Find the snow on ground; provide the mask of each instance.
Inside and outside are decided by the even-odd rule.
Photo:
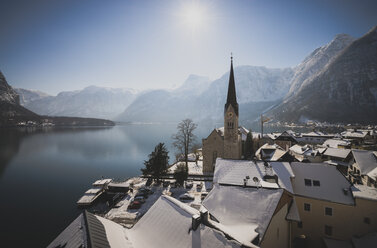
[[[188,171],[189,175],[203,175],[203,161],[199,160],[196,162],[188,162]],[[178,165],[183,165],[186,163],[181,161],[172,165],[168,170],[168,174],[173,174],[176,169]]]

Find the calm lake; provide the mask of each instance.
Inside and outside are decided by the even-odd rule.
[[[45,247],[72,221],[80,214],[80,210],[76,207],[76,202],[94,181],[101,178],[124,179],[141,174],[140,170],[143,166],[143,162],[159,142],[164,142],[170,152],[170,161],[174,162],[175,152],[172,146],[171,135],[176,132],[176,124],[160,125],[143,125],[127,125],[108,128],[66,128],[36,129],[19,128],[9,129],[0,129],[0,194],[1,198],[0,211],[0,234],[2,247]],[[215,125],[199,126],[195,132],[198,142],[201,143],[201,138],[208,136]]]
[[[43,130],[21,129],[0,129],[0,194],[1,198],[0,211],[0,229],[1,243],[8,245],[3,247],[45,247],[75,218],[80,214],[80,210],[76,208],[76,202],[94,181],[102,177],[118,179],[124,179],[141,174],[140,170],[148,155],[159,142],[164,142],[170,152],[171,162],[173,162],[175,152],[172,146],[171,135],[176,132],[176,124],[169,125],[133,125],[117,126],[110,128],[56,128]],[[197,128],[196,133],[200,142],[202,136],[208,135],[211,128]]]

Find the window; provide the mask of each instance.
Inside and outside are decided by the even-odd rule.
[[[333,209],[329,207],[325,207],[325,215],[328,216],[332,216],[333,214]]]
[[[301,229],[303,228],[303,223],[301,221],[297,223],[297,227]]]
[[[325,225],[325,229],[324,232],[325,230],[325,235],[330,236],[332,236],[332,230],[333,232],[332,227],[332,226]]]
[[[311,179],[304,179],[305,183],[305,186],[312,186],[312,182]]]
[[[320,181],[316,180],[313,180],[313,186],[318,186],[319,188],[320,184]]]
[[[304,210],[307,211],[311,211],[311,205],[308,203],[304,203]]]
[[[364,217],[364,223],[367,224],[371,224],[371,221],[369,217]]]
[[[213,159],[212,163],[215,164],[216,163],[217,155],[217,151],[214,151],[213,154]]]

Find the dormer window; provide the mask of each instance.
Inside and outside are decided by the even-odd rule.
[[[310,179],[304,179],[305,185],[306,186],[312,186],[312,180]]]

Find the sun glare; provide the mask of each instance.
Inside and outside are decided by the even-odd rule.
[[[191,30],[193,32],[195,32],[202,28],[205,24],[206,14],[207,16],[205,6],[202,5],[198,2],[189,2],[183,6],[181,16],[183,22],[185,26]]]

